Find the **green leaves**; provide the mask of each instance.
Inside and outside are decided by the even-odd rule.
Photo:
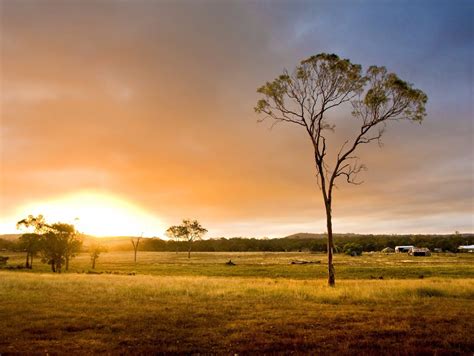
[[[371,108],[375,108],[387,102],[388,99],[383,89],[381,88],[373,88],[369,89],[365,97],[364,101],[365,105],[369,106]]]
[[[272,82],[268,82],[263,86],[257,89],[257,92],[262,94],[266,97],[272,100],[280,105],[283,103],[283,98],[288,92],[288,86],[291,82],[289,75],[281,75]],[[266,100],[267,104],[265,108],[268,107],[268,103]],[[255,109],[257,112],[258,104]]]
[[[301,64],[313,63],[313,64],[318,62],[319,61],[323,61],[331,63],[337,63],[341,59],[335,54],[319,53],[321,54],[314,55],[306,59],[301,61]]]
[[[261,113],[265,111],[268,107],[269,105],[268,101],[264,99],[259,99],[261,100],[258,100],[257,104],[254,109],[256,113]]]
[[[388,120],[393,120],[404,119],[414,121],[421,122],[426,115],[426,111],[425,106],[427,102],[427,96],[423,91],[413,88],[413,85],[401,79],[394,73],[388,73],[385,67],[370,66],[367,72],[366,76],[368,83],[368,88],[363,103],[365,107],[358,106],[359,110],[355,111],[356,116],[362,116],[367,123],[367,117],[371,117],[370,122],[380,122]]]

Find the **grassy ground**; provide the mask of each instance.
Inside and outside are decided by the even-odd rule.
[[[37,272],[0,271],[0,352],[99,353],[134,353],[165,352],[204,353],[295,352],[300,353],[385,354],[471,354],[474,350],[474,294],[473,255],[444,255],[416,258],[403,255],[370,255],[354,258],[338,255],[336,261],[338,280],[336,289],[327,287],[324,278],[324,255],[247,253],[241,254],[207,253],[195,254],[189,261],[184,254],[164,253],[140,253],[137,265],[133,265],[132,252],[103,254],[98,261],[98,271],[136,271],[136,275],[91,275],[74,272],[88,270],[88,257],[82,254],[71,263],[71,273],[56,275],[45,273],[48,267],[37,264]],[[321,265],[289,265],[290,260],[321,260]],[[22,262],[22,255],[12,256],[11,263]],[[238,264],[232,267],[223,265],[230,258]],[[381,275],[384,279],[370,280]]]
[[[235,253],[193,253],[189,260],[186,253],[152,252],[139,252],[137,264],[133,263],[133,252],[113,252],[102,254],[97,261],[96,271],[100,272],[113,271],[169,276],[201,276],[224,277],[260,277],[302,279],[325,278],[327,273],[326,256],[322,254],[300,253],[269,253],[257,252]],[[474,256],[470,254],[435,254],[429,257],[413,257],[406,254],[390,254],[374,253],[356,257],[352,257],[341,254],[335,255],[335,265],[338,279],[348,279],[393,278],[395,279],[429,277],[474,278]],[[90,259],[88,254],[82,254],[72,260],[70,266],[70,272],[80,272],[90,270]],[[3,254],[10,257],[9,265],[24,264],[24,254],[17,253]],[[41,263],[37,257],[33,272],[50,272],[49,266]],[[290,265],[291,261],[300,260],[321,262],[320,264]],[[230,266],[224,265],[230,258],[237,266]]]

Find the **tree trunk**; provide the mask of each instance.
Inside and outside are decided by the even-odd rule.
[[[34,257],[33,253],[31,253],[30,258],[30,263],[29,268],[32,269],[33,265],[33,257]]]
[[[190,258],[191,248],[192,248],[191,244],[189,244],[188,251],[188,258]]]
[[[55,273],[56,272],[55,263],[54,261],[51,261],[51,268],[53,273]]]
[[[65,266],[65,270],[68,271],[69,267],[69,256],[66,256]]]
[[[328,285],[334,288],[335,284],[335,271],[333,263],[333,238],[332,225],[332,221],[331,202],[326,202],[325,205],[326,205],[327,227],[328,240],[327,241],[328,268]]]
[[[92,269],[95,269],[96,258],[93,258],[92,261]]]
[[[136,265],[137,259],[137,253],[139,244],[141,237],[138,237],[136,243],[132,237],[132,240],[131,240],[134,250],[134,262]]]
[[[25,266],[26,268],[30,268],[29,259],[29,254],[30,256],[29,252],[27,252],[26,257],[26,262]]]

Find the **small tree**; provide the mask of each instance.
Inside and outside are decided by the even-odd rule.
[[[335,286],[335,272],[333,264],[333,238],[332,215],[333,191],[337,179],[341,177],[351,184],[362,184],[357,179],[357,174],[365,170],[365,166],[360,164],[355,152],[359,146],[375,141],[380,143],[387,124],[392,121],[403,120],[421,122],[425,115],[426,94],[401,79],[394,73],[388,73],[385,67],[370,66],[364,76],[361,72],[361,66],[332,54],[321,53],[302,61],[291,74],[286,71],[275,79],[258,88],[257,92],[263,96],[257,103],[255,110],[258,114],[263,114],[277,123],[284,122],[299,125],[310,139],[314,152],[314,160],[318,185],[321,190],[326,214],[328,267],[328,285]],[[333,151],[334,159],[329,154],[328,132],[335,131],[335,125],[329,121],[327,112],[347,103],[352,104],[352,117],[359,121],[359,129],[353,137],[345,140],[341,147]]]
[[[89,251],[91,259],[92,269],[95,269],[96,263],[96,261],[99,257],[102,252],[107,252],[107,250],[104,246],[99,243],[95,242],[89,247]]]
[[[177,241],[184,241],[188,243],[188,258],[190,258],[192,247],[192,243],[197,240],[201,240],[203,236],[207,233],[207,229],[203,228],[197,220],[183,219],[182,224],[176,226],[172,226],[166,230],[165,234],[169,237]]]
[[[345,254],[352,256],[358,256],[362,255],[363,249],[363,248],[360,244],[354,243],[348,243],[344,245],[343,250]]]
[[[33,265],[33,258],[37,255],[41,248],[41,235],[36,233],[27,233],[19,236],[19,247],[26,252],[26,258],[25,267],[31,269],[32,269]]]
[[[44,217],[41,214],[36,217],[30,214],[28,217],[17,222],[17,229],[21,229],[23,227],[28,229],[33,228],[34,233],[26,233],[19,237],[19,247],[26,252],[26,258],[25,267],[31,269],[33,265],[33,259],[38,253],[42,247],[42,243],[41,234],[46,232],[50,227],[45,221]]]
[[[133,246],[134,252],[134,263],[138,262],[137,261],[137,253],[140,241],[142,238],[143,233],[140,237],[134,238],[132,236],[131,241],[131,242]]]
[[[183,226],[172,226],[166,230],[165,235],[169,238],[175,242],[176,248],[176,254],[178,254],[179,242],[184,238],[185,234],[184,229],[183,231]]]
[[[63,240],[66,247],[65,252],[65,270],[68,271],[69,269],[69,263],[70,259],[76,256],[80,251],[82,247],[83,241],[81,236],[77,230],[75,229],[74,225],[67,224],[61,223],[57,223],[52,226],[56,231],[56,234],[60,234]]]
[[[82,246],[82,241],[80,236],[75,229],[73,225],[62,223],[56,223],[51,225],[51,227],[49,231],[42,235],[43,239],[42,243],[43,247],[41,251],[42,257],[42,262],[50,264],[53,272],[61,273],[63,265],[67,271],[68,270],[70,258],[76,256]]]

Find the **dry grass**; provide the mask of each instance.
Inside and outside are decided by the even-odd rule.
[[[474,279],[372,280],[341,280],[335,289],[327,287],[324,280],[297,280],[291,279],[188,276],[131,276],[68,274],[59,275],[32,273],[0,272],[0,352],[117,353],[179,352],[190,353],[247,353],[257,351],[261,353],[285,352],[312,353],[409,354],[413,353],[470,354],[474,349],[472,330],[474,326]]]

